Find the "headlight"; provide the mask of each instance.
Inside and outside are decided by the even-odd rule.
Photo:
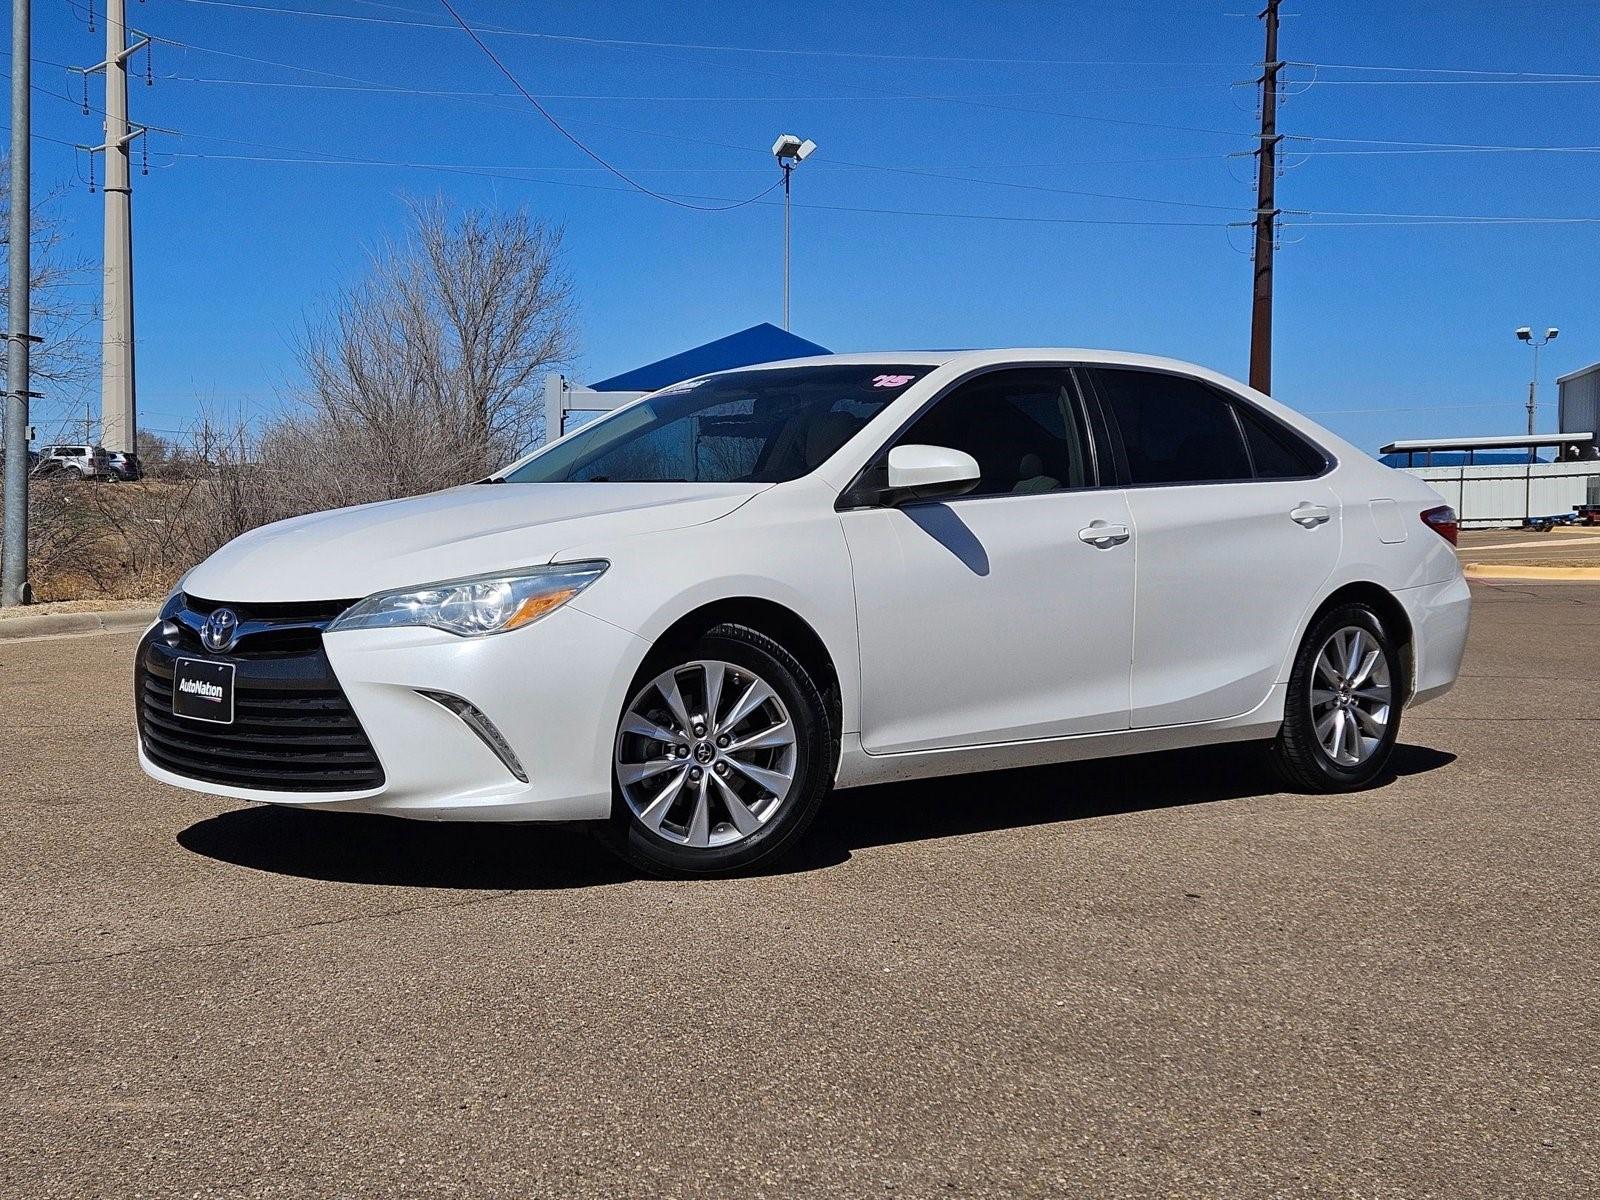
[[[189,571],[185,573],[173,586],[163,601],[159,610],[162,619],[168,619],[183,606],[183,599],[184,587]]]
[[[405,626],[433,627],[461,636],[479,636],[512,630],[530,623],[564,605],[601,576],[610,564],[602,561],[550,565],[447,581],[413,589],[372,594],[341,614],[327,629],[331,632],[353,629]]]

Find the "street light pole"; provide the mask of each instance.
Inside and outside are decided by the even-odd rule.
[[[790,327],[791,224],[791,179],[794,168],[818,148],[810,139],[803,140],[792,134],[782,134],[774,143],[772,151],[783,173],[784,206],[783,257],[783,327],[787,332]]]
[[[1527,407],[1527,431],[1531,438],[1536,434],[1536,419],[1537,389],[1539,369],[1539,353],[1541,348],[1557,338],[1559,331],[1556,327],[1549,327],[1543,339],[1534,339],[1531,327],[1521,327],[1516,332],[1517,338],[1533,348],[1533,372],[1530,380]]]
[[[31,25],[31,0],[12,0],[11,117],[7,366],[4,426],[4,490],[3,576],[0,580],[0,605],[13,606],[30,602],[27,578],[28,522],[28,414],[30,395],[31,176]]]
[[[783,305],[783,327],[786,332],[790,329],[791,230],[791,180],[793,168],[793,161],[780,161],[783,174],[784,210]]]

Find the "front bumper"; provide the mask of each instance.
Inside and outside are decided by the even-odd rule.
[[[214,783],[186,777],[154,763],[140,743],[140,766],[153,778],[179,787],[249,801],[450,821],[600,820],[610,815],[612,742],[626,690],[649,646],[637,637],[568,605],[524,629],[474,640],[430,629],[371,629],[322,634],[323,650],[383,769],[383,785],[364,791],[276,791]],[[462,697],[478,708],[499,730],[529,777],[524,784],[457,714],[419,693],[424,690]]]

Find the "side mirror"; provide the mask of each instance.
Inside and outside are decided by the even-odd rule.
[[[930,501],[960,496],[976,487],[980,478],[980,466],[970,454],[954,449],[932,445],[904,444],[891,449],[887,462],[887,485],[881,502],[892,505],[915,501]]]

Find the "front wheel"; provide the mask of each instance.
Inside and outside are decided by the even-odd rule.
[[[1283,724],[1271,754],[1279,772],[1296,790],[1327,793],[1356,790],[1370,784],[1387,767],[1398,733],[1404,694],[1404,669],[1391,637],[1379,615],[1365,604],[1355,603],[1335,608],[1313,624],[1298,653],[1289,680]]]
[[[692,645],[652,656],[641,672],[619,722],[614,751],[613,818],[606,835],[611,846],[638,867],[655,874],[689,876],[727,874],[752,868],[793,847],[810,823],[832,782],[833,737],[823,697],[803,666],[783,646],[749,627],[725,623],[700,636]]]

